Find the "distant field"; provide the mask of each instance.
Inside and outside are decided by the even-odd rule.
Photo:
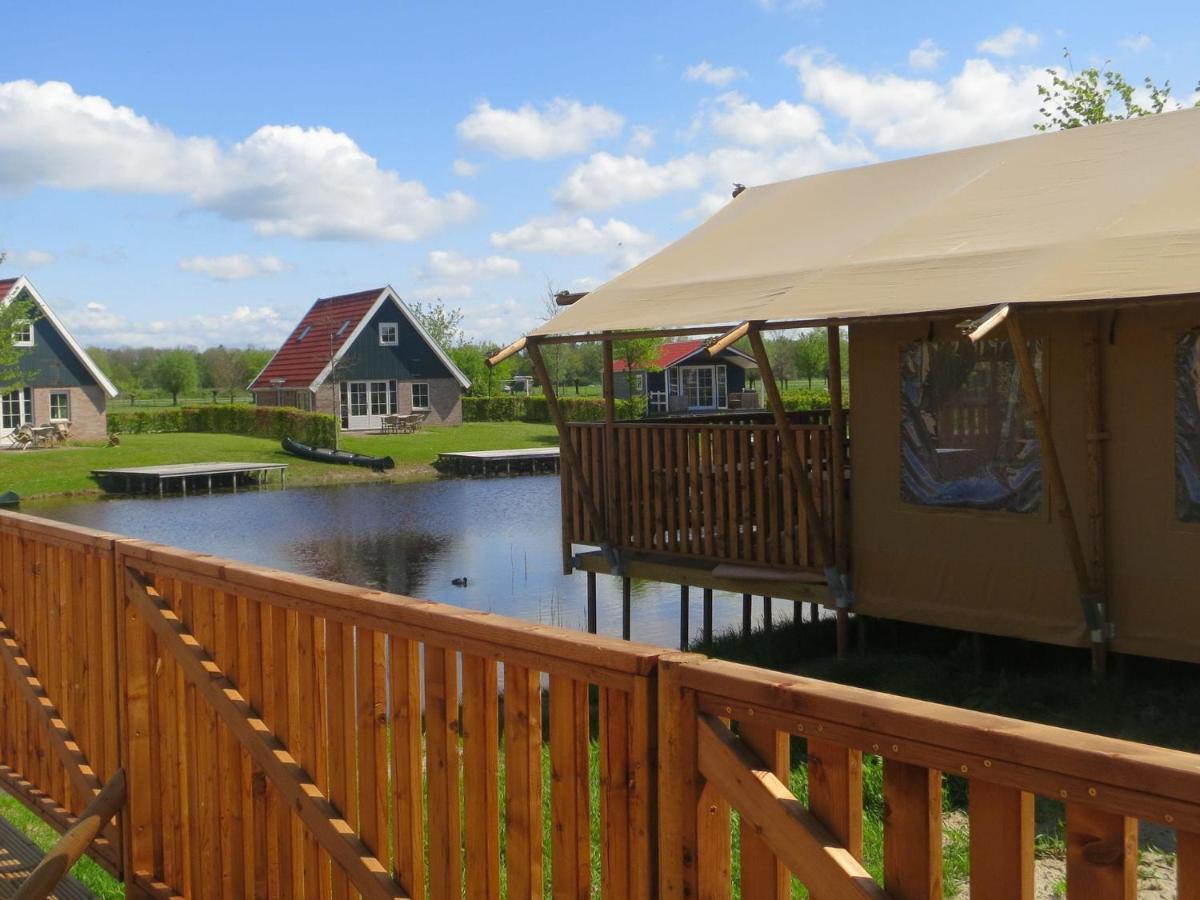
[[[379,476],[363,468],[309,462],[284,453],[276,440],[219,434],[152,434],[123,436],[119,447],[77,445],[48,450],[0,451],[0,491],[15,490],[24,498],[80,493],[95,493],[100,489],[89,475],[92,469],[219,461],[288,463],[288,484],[433,477],[432,463],[440,452],[497,449],[517,449],[558,445],[557,434],[552,424],[506,423],[469,423],[455,427],[429,427],[415,434],[343,436],[342,447],[369,455],[391,455],[398,466],[391,474]]]

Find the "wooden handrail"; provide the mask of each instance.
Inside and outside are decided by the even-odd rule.
[[[126,778],[124,769],[118,769],[82,812],[77,820],[61,837],[15,893],[16,900],[42,900],[50,895],[109,821],[119,812],[126,798]]]

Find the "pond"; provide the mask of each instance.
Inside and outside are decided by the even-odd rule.
[[[561,574],[559,477],[526,477],[277,489],[161,499],[110,498],[22,504],[22,512],[294,572],[578,630],[586,628],[586,582],[584,573]],[[678,645],[679,587],[635,580],[632,587],[632,639],[665,646]],[[598,576],[597,616],[600,633],[620,636],[621,595],[619,578]],[[714,629],[741,626],[741,595],[715,593]],[[690,622],[698,639],[701,620],[701,592],[693,589]],[[775,603],[777,622],[790,618],[792,603]],[[761,615],[761,602],[755,598],[756,625]],[[465,588],[451,584],[456,578],[467,578]]]

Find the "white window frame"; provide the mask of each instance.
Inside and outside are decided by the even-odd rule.
[[[68,422],[72,419],[70,413],[71,407],[70,392],[65,390],[56,390],[49,393],[49,414],[51,422]],[[54,416],[55,397],[62,397],[66,415],[64,416]]]
[[[8,432],[24,424],[32,423],[32,389],[26,386],[0,395],[0,431]]]
[[[13,345],[20,347],[31,347],[35,345],[35,337],[34,324],[32,320],[21,320],[13,323]],[[19,335],[23,333],[27,334],[27,337],[23,338]]]
[[[379,344],[382,346],[397,346],[399,342],[399,322],[380,322],[378,327],[379,331]],[[390,340],[387,333],[390,332]]]
[[[431,409],[431,399],[429,387],[429,383],[425,382],[415,382],[410,384],[411,408],[415,411],[427,411]],[[425,404],[421,405],[417,403],[417,388],[423,388],[425,395]]]

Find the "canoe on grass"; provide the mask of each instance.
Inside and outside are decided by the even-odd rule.
[[[319,462],[355,465],[370,468],[376,471],[394,469],[394,461],[390,456],[378,457],[361,454],[348,451],[314,447],[303,444],[288,437],[283,439],[282,446],[285,451],[293,455],[306,459]]]
[[[0,493],[0,507],[16,506],[20,503],[20,498],[18,494],[12,491],[7,491],[9,492]]]

